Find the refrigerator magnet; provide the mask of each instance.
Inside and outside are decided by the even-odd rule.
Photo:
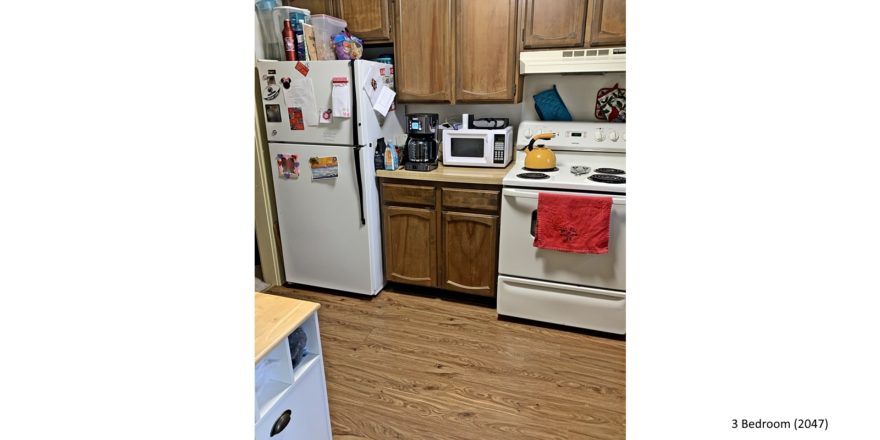
[[[312,177],[313,180],[325,179],[338,177],[338,164],[337,157],[333,156],[327,157],[311,157],[309,160]]]
[[[288,77],[283,77],[281,80],[282,85],[284,89],[289,89],[291,84],[291,79]]]
[[[302,109],[299,107],[288,107],[288,113],[291,130],[304,130],[304,126]]]
[[[337,117],[342,117],[347,118],[351,117],[352,101],[352,95],[349,81],[347,77],[332,77],[332,84],[331,98],[332,106],[332,116]]]
[[[276,99],[280,93],[281,90],[279,86],[275,85],[270,85],[265,87],[263,97],[265,101],[271,101]]]
[[[279,178],[286,179],[297,179],[300,174],[300,164],[298,160],[298,155],[291,154],[291,155],[278,154],[276,157],[276,163],[278,167]]]
[[[280,105],[276,104],[266,104],[265,107],[265,113],[267,122],[273,122],[278,123],[283,121],[281,112]]]
[[[295,69],[299,72],[304,76],[307,76],[309,72],[309,68],[304,64],[301,62],[299,60],[295,66]]]
[[[332,119],[332,109],[327,109],[323,111],[322,111],[320,117],[321,115],[319,122],[321,124],[327,124],[331,123]]]

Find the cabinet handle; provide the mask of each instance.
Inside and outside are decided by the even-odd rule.
[[[284,430],[290,422],[292,413],[290,409],[288,409],[281,414],[274,424],[270,433],[270,438],[278,434]]]

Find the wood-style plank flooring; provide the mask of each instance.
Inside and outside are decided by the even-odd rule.
[[[320,302],[319,317],[332,427],[335,440],[383,439],[505,439],[625,439],[625,341],[581,332],[508,320],[499,320],[491,307],[386,290],[372,298],[345,296],[276,286],[269,293]]]

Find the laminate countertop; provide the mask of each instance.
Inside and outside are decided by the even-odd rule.
[[[299,300],[280,296],[255,292],[255,364],[268,352],[297,328],[310,316],[320,308],[320,304],[312,302]]]
[[[377,170],[376,173],[377,177],[415,180],[482,184],[501,185],[503,177],[511,170],[515,162],[513,160],[507,167],[503,168],[464,167],[452,166],[446,167],[440,162],[437,169],[427,172],[406,170],[401,167],[397,171]]]

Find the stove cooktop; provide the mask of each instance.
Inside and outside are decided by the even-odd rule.
[[[592,191],[619,194],[626,194],[625,154],[600,152],[556,151],[557,171],[541,171],[546,176],[538,179],[534,178],[522,177],[526,174],[539,174],[537,173],[523,173],[523,165],[524,155],[518,153],[517,163],[504,178],[502,182],[504,186],[528,188],[540,188],[576,191]]]

